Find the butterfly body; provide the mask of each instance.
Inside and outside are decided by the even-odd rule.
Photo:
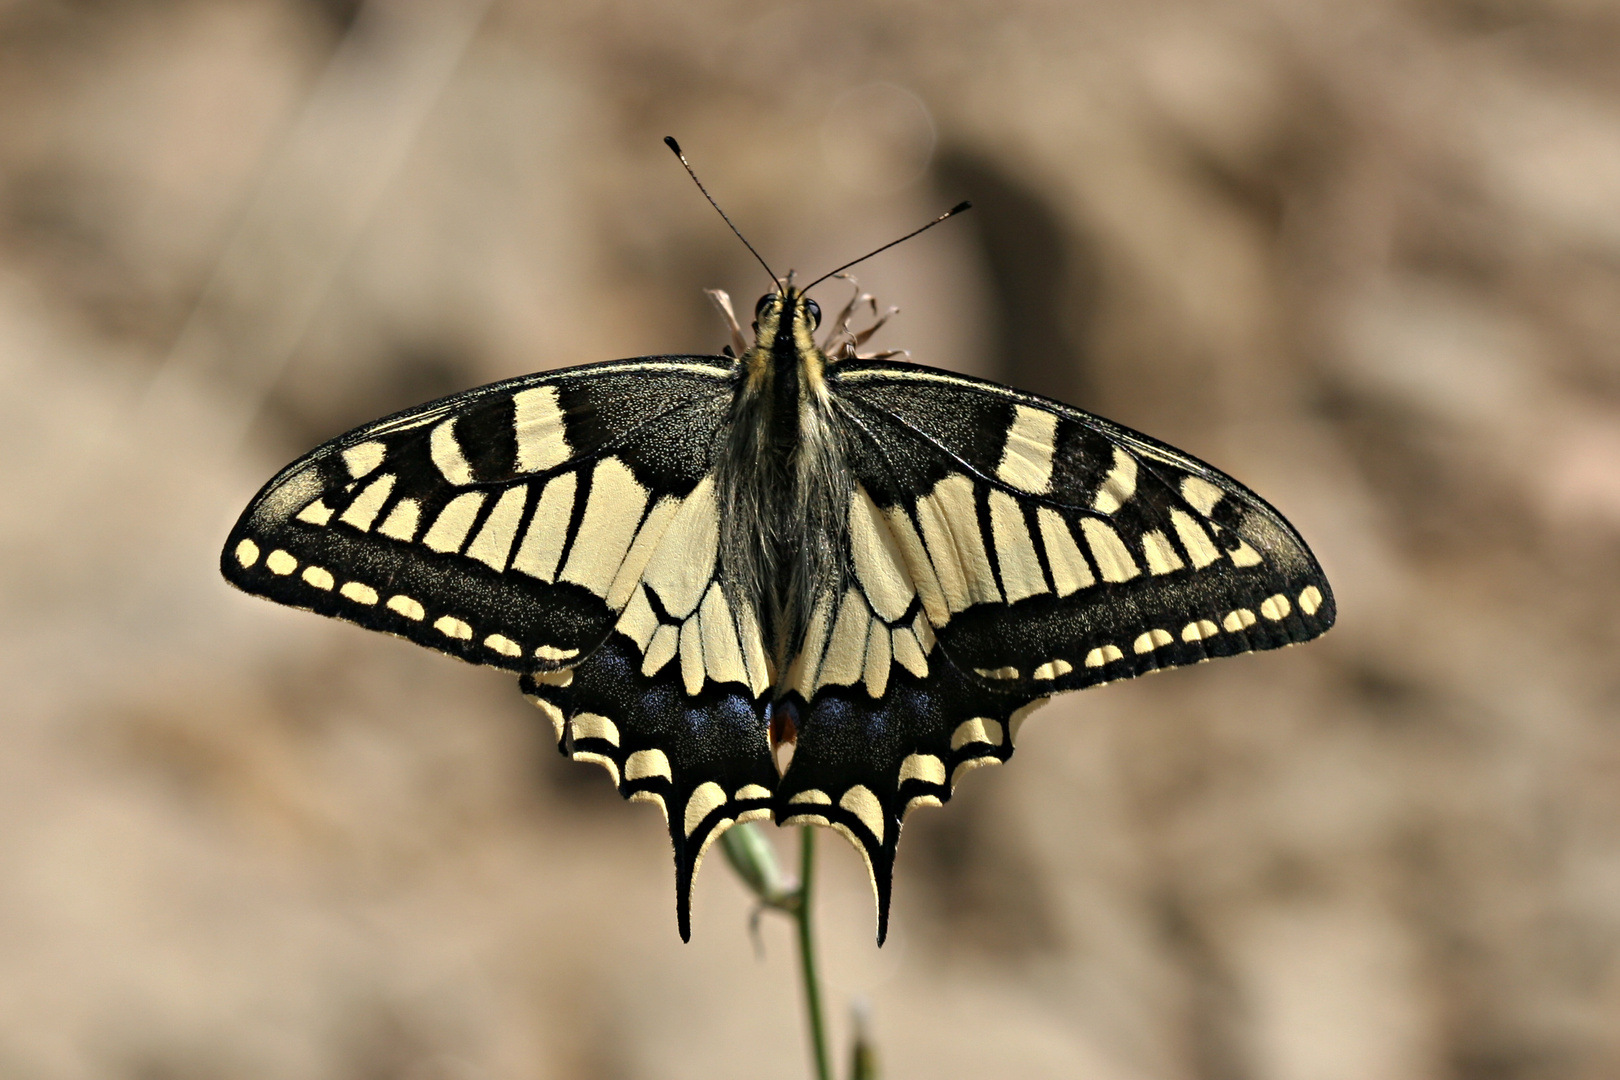
[[[762,617],[772,672],[785,672],[790,657],[801,641],[818,593],[837,585],[843,574],[845,547],[842,542],[850,481],[841,431],[825,375],[831,362],[812,337],[821,317],[817,304],[791,287],[761,298],[756,308],[756,343],[739,357],[730,420],[718,449],[717,485],[722,508],[721,571],[727,593],[745,598]]]
[[[1055,401],[945,371],[825,352],[813,340],[820,309],[790,283],[759,302],[754,345],[737,356],[653,356],[525,376],[407,411],[337,438],[282,471],[252,501],[226,542],[221,569],[238,588],[520,674],[522,689],[552,723],[560,751],[604,767],[625,798],[658,804],[667,820],[675,855],[679,931],[689,937],[690,886],[704,852],[727,826],[755,818],[838,828],[868,862],[877,899],[879,941],[885,935],[893,862],[903,819],[914,807],[944,803],[964,771],[1008,759],[1022,721],[1052,694],[1207,659],[1307,641],[1331,627],[1335,611],[1328,583],[1302,539],[1274,509],[1228,476],[1162,443]],[[792,741],[792,762],[779,774],[774,750]]]

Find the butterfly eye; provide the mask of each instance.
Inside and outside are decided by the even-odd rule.
[[[776,294],[766,294],[760,298],[756,305],[755,314],[756,319],[760,318],[764,313],[767,307],[773,303],[776,299]]]
[[[812,330],[819,327],[822,317],[821,310],[818,303],[812,299],[806,300],[806,308],[810,321]]]

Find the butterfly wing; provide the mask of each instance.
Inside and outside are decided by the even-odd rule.
[[[391,633],[468,661],[520,672],[524,691],[552,721],[562,752],[604,766],[626,798],[656,801],[665,811],[675,849],[681,933],[687,937],[690,882],[707,844],[734,820],[766,815],[776,776],[765,731],[768,678],[756,620],[720,590],[713,466],[733,392],[734,362],[720,357],[650,357],[541,374],[484,387],[368,425],[326,444],[288,467],[257,495],[230,534],[221,561],[225,577],[247,592]]]
[[[843,595],[823,604],[790,677],[803,713],[793,763],[778,792],[778,819],[834,825],[852,838],[872,867],[882,940],[896,840],[907,808],[946,801],[963,770],[1008,759],[1022,719],[1052,694],[1209,659],[1307,641],[1332,626],[1335,604],[1321,568],[1295,530],[1259,497],[1219,471],[1150,438],[1060,403],[993,384],[912,365],[851,361],[833,367],[828,379],[843,416],[856,488],[850,509],[850,574]]]

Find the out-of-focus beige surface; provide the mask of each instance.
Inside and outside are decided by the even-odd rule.
[[[890,944],[874,950],[870,898],[857,856],[828,833],[821,905],[831,1006],[841,1040],[852,997],[867,998],[888,1077],[1078,1077],[1108,1080],[1593,1080],[1620,1072],[1620,64],[1620,10],[1597,0],[1226,0],[817,4],[372,0],[8,0],[0,19],[0,1075],[21,1080],[416,1080],[803,1077],[805,1066],[788,927],[768,918],[761,961],[747,938],[748,898],[717,857],[698,880],[692,945],[676,937],[667,841],[654,811],[620,803],[599,770],[563,762],[509,678],[231,592],[214,570],[220,538],[261,481],[315,443],[385,412],[502,376],[641,353],[716,349],[726,341],[699,289],[726,286],[746,309],[765,281],[658,142],[673,132],[731,214],[777,267],[819,273],[970,197],[977,210],[862,267],[861,283],[904,311],[877,343],[1074,401],[1202,455],[1264,493],[1303,530],[1336,586],[1341,622],[1322,642],[1061,698],[1029,725],[1012,765],[971,775],[947,809],[915,815],[902,843]]]

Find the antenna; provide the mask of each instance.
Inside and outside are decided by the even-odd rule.
[[[782,287],[780,280],[720,207],[697,176],[685,157],[677,141],[671,136],[666,136],[663,141],[674,153],[700,190],[734,233],[771,277],[774,291],[779,291]]]
[[[813,281],[810,285],[804,287],[803,292],[807,292],[817,284],[888,249],[916,236],[953,216],[971,209],[971,202],[963,201],[918,229],[876,249],[863,256],[845,264]]]

